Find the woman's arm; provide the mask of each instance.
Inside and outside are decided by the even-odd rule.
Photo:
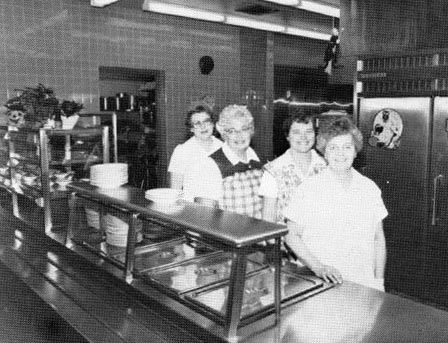
[[[303,227],[292,221],[288,221],[288,226],[289,232],[285,239],[288,244],[296,254],[301,262],[313,271],[317,276],[322,278],[327,282],[342,283],[342,277],[339,271],[334,267],[322,264],[319,260],[308,248],[305,244],[302,239]]]
[[[377,226],[375,234],[374,242],[375,256],[375,264],[374,275],[376,279],[384,279],[385,267],[387,255],[386,248],[385,239],[382,220],[380,221]]]

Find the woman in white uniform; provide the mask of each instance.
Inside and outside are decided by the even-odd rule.
[[[188,112],[186,122],[187,127],[189,131],[193,136],[184,143],[176,146],[171,157],[168,169],[170,176],[170,187],[184,190],[185,194],[189,194],[188,189],[191,188],[192,178],[191,172],[193,166],[219,149],[222,145],[222,141],[213,136],[214,126],[213,113],[205,107],[201,106],[197,106],[196,108]],[[191,201],[194,199],[186,199]]]
[[[301,184],[284,212],[290,231],[285,239],[302,263],[308,267],[318,276],[329,282],[340,283],[345,279],[384,291],[384,274],[386,258],[386,249],[382,221],[388,214],[381,197],[381,191],[372,180],[362,175],[352,167],[354,159],[362,147],[362,134],[348,118],[342,117],[334,121],[317,136],[317,149],[323,153],[328,164],[327,168],[317,175]]]

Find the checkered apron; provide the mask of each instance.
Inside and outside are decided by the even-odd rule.
[[[220,206],[222,209],[227,210],[257,218],[261,218],[262,210],[262,200],[258,193],[263,172],[259,169],[250,170],[250,169],[245,172],[238,172],[233,175],[223,179],[223,197],[220,201]]]
[[[223,179],[223,196],[219,201],[219,207],[222,209],[257,218],[261,218],[262,214],[262,199],[258,194],[259,189],[263,172],[262,167],[263,163],[252,160],[247,163],[240,163],[233,165],[227,158],[221,148],[210,156],[217,164],[221,172]]]

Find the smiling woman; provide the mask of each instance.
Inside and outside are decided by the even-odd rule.
[[[290,146],[286,152],[273,161],[264,166],[265,172],[262,179],[260,188],[259,195],[263,197],[263,219],[270,221],[284,223],[283,209],[288,205],[291,197],[301,183],[306,179],[318,173],[324,168],[326,164],[323,158],[319,156],[313,148],[315,141],[315,120],[313,116],[299,113],[286,119],[283,126],[283,132]]]
[[[200,198],[202,204],[206,203],[203,199],[208,199],[207,203],[216,204],[222,209],[254,217],[261,218],[262,201],[258,194],[262,173],[262,163],[257,155],[250,145],[254,130],[253,118],[246,106],[234,105],[229,105],[221,111],[217,124],[217,128],[225,142],[221,148],[197,165],[194,172],[195,178],[194,187],[189,190],[188,198]]]
[[[170,176],[170,188],[184,189],[188,195],[188,189],[192,187],[192,179],[191,170],[194,164],[199,163],[200,160],[208,156],[221,147],[222,143],[220,140],[213,136],[214,125],[213,114],[209,109],[203,106],[196,106],[193,110],[189,111],[187,115],[186,124],[189,134],[194,135],[184,143],[179,145],[175,148],[171,157],[168,169]]]
[[[375,183],[355,170],[352,166],[355,157],[362,147],[362,134],[346,116],[335,120],[319,133],[317,146],[327,159],[328,167],[318,175],[307,180],[298,188],[284,214],[288,221],[289,233],[286,240],[301,262],[326,281],[340,283],[345,279],[384,291],[384,274],[386,258],[386,249],[382,221],[388,214],[381,197],[381,192]]]

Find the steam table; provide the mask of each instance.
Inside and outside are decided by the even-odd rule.
[[[191,237],[195,237],[232,253],[232,263],[230,272],[228,292],[224,321],[220,323],[224,326],[228,340],[235,339],[240,321],[243,300],[247,261],[247,255],[254,250],[254,245],[271,239],[275,240],[273,259],[274,270],[274,308],[276,323],[280,319],[281,296],[280,284],[281,274],[280,251],[281,237],[286,235],[288,231],[285,226],[279,225],[237,214],[182,201],[170,207],[161,208],[159,204],[153,203],[145,198],[145,192],[137,188],[129,187],[122,187],[110,189],[98,188],[85,182],[77,182],[66,187],[73,192],[74,199],[79,197],[92,201],[100,205],[100,223],[103,215],[111,209],[126,213],[129,217],[129,227],[124,266],[124,278],[131,283],[134,272],[136,245],[136,227],[139,220],[151,219],[161,220],[169,223],[178,230]],[[67,237],[69,242],[74,237],[73,228],[69,228]],[[214,320],[219,323],[219,317],[214,316]],[[71,217],[76,216],[72,212]]]

